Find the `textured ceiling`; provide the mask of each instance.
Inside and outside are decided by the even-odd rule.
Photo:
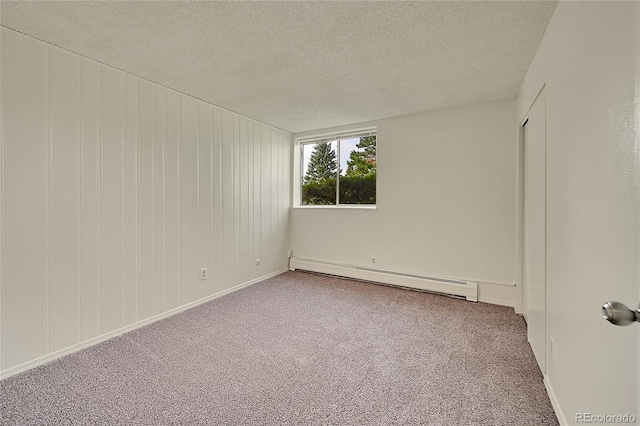
[[[555,7],[555,2],[129,2],[54,2],[19,2],[1,1],[2,25],[285,130],[296,132],[448,108],[515,98]]]

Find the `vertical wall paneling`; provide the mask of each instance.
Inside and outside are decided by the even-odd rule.
[[[45,68],[45,50],[41,44],[17,34],[4,32],[3,37],[2,110],[3,152],[2,229],[2,322],[2,369],[17,364],[26,359],[33,359],[46,353],[46,253],[45,240],[47,157],[47,144]]]
[[[0,362],[0,377],[10,375],[144,323],[171,310],[279,271],[285,266],[289,186],[288,166],[290,135],[257,122],[2,27],[2,110],[0,134]],[[207,280],[199,280],[199,268],[208,268]]]
[[[274,131],[271,152],[271,195],[272,199],[271,210],[271,234],[273,237],[272,246],[279,250],[282,243],[279,233],[280,229],[280,219],[278,216],[280,213],[280,198],[281,193],[278,189],[280,181],[280,172],[281,168],[280,155],[280,131]],[[281,261],[277,257],[273,256],[270,267],[275,268]]]
[[[103,231],[102,227],[103,215],[103,182],[104,178],[103,173],[103,149],[104,141],[102,105],[103,81],[103,67],[97,63],[98,74],[97,121],[98,125],[96,166],[97,170],[97,221],[96,225],[97,233],[97,251],[96,255],[97,263],[98,310],[99,314],[98,319],[98,335],[102,334],[103,326],[103,308],[102,304],[103,298],[103,283],[102,272],[103,266],[102,257],[103,249],[102,251]]]
[[[281,211],[279,217],[281,222],[280,237],[282,240],[282,250],[288,253],[289,247],[288,216],[288,199],[289,189],[281,192],[282,199],[281,200]],[[279,188],[285,187],[287,180],[286,175],[288,168],[288,154],[291,150],[288,144],[287,145],[286,135],[281,133],[282,152],[281,157],[282,161],[281,170],[281,176],[279,184]],[[286,258],[284,265],[286,267],[289,265]]]
[[[281,204],[279,216],[280,224],[281,224],[280,228],[281,248],[283,252],[288,252],[289,246],[288,239],[289,235],[287,227],[287,223],[288,217],[287,212],[288,208],[287,201],[288,190],[278,192],[281,194]],[[286,175],[288,160],[288,154],[289,148],[286,142],[286,136],[281,132],[281,174],[278,188],[285,187],[286,181],[287,183]],[[287,259],[284,259],[282,264],[286,267],[288,266]]]
[[[222,282],[225,289],[233,285],[233,242],[234,238],[233,217],[233,145],[234,115],[224,110],[222,113],[222,208],[223,212],[222,225],[223,238],[222,239]]]
[[[283,191],[279,191],[281,183],[282,163],[283,165],[282,156],[282,135],[280,131],[276,132],[277,142],[273,150],[275,154],[277,167],[275,167],[275,178],[273,181],[274,188],[275,208],[273,214],[273,220],[275,224],[274,235],[276,246],[278,251],[281,251],[284,242],[281,233],[282,220],[281,222],[282,207]],[[274,263],[273,267],[277,267],[282,264],[282,260],[274,256]]]
[[[272,230],[273,240],[272,244],[279,249],[281,242],[280,236],[278,234],[280,225],[279,214],[281,209],[280,205],[281,195],[280,191],[275,190],[279,184],[281,169],[281,159],[280,154],[281,136],[279,131],[273,131],[272,162],[272,196],[273,200],[272,205]],[[274,256],[271,267],[275,267],[281,260]]]
[[[51,352],[51,335],[50,312],[51,307],[50,294],[50,283],[51,279],[50,268],[51,263],[50,248],[51,209],[52,153],[51,143],[52,143],[51,105],[50,62],[50,49],[45,49],[44,54],[44,81],[45,101],[44,120],[45,124],[44,129],[44,154],[45,163],[43,168],[45,172],[44,191],[44,238],[45,270],[44,283],[45,313],[44,317],[45,325],[45,347],[47,352]]]
[[[199,286],[198,297],[203,297],[212,293],[214,289],[213,282],[213,173],[212,165],[213,161],[212,153],[213,145],[213,112],[211,106],[200,102],[199,109],[199,189],[198,193],[199,197],[199,264],[198,268],[207,268],[207,279],[200,281]]]
[[[78,57],[60,49],[50,49],[49,70],[49,105],[56,105],[55,109],[49,106],[50,122],[50,146],[49,221],[49,250],[50,256],[49,295],[50,350],[55,351],[79,342],[78,317],[79,307],[77,303],[78,286],[77,267],[78,262],[77,237],[77,174],[78,108]]]
[[[280,238],[280,215],[282,211],[282,192],[277,190],[280,186],[280,177],[282,173],[282,136],[279,131],[274,132],[273,161],[274,166],[272,168],[276,174],[273,178],[273,194],[274,202],[272,219],[273,223],[273,227],[274,243],[278,251],[279,251],[282,246],[282,238]],[[282,262],[281,260],[274,256],[273,263],[274,268]]]
[[[252,262],[260,258],[262,243],[262,193],[262,163],[261,155],[262,147],[261,143],[262,137],[262,129],[258,123],[253,123],[253,190],[254,194],[253,201],[253,255]]]
[[[290,244],[290,209],[292,205],[292,193],[293,189],[290,180],[293,173],[292,167],[293,145],[290,137],[285,134],[284,137],[284,144],[285,148],[284,153],[284,157],[285,161],[284,166],[284,180],[282,184],[286,188],[284,206],[284,215],[285,231],[286,235],[285,240],[287,253],[292,248]]]
[[[155,201],[154,180],[154,152],[155,148],[154,137],[154,88],[152,83],[138,79],[137,90],[137,159],[137,180],[136,184],[137,202],[136,210],[137,236],[137,281],[136,304],[137,320],[150,317],[154,314],[155,295],[155,251],[155,222],[154,207]]]
[[[271,154],[271,168],[270,166],[271,175],[269,180],[271,185],[270,193],[271,205],[271,233],[272,239],[269,247],[278,247],[279,239],[277,234],[278,224],[278,220],[277,216],[279,208],[278,199],[279,201],[279,191],[275,191],[279,175],[279,154],[278,150],[279,146],[279,131],[275,130],[272,130],[272,138],[270,150]],[[275,267],[278,260],[275,256],[269,258],[269,268]]]
[[[178,142],[179,132],[178,94],[170,90],[166,90],[165,98],[166,102],[166,159],[165,220],[168,225],[165,229],[165,272],[165,309],[171,309],[180,305],[180,274],[179,261],[180,229],[179,168],[178,164],[179,158]]]
[[[277,160],[276,178],[274,181],[274,195],[276,199],[276,208],[274,212],[274,215],[276,226],[274,235],[277,243],[277,250],[280,252],[284,244],[284,235],[280,235],[282,228],[282,222],[281,217],[283,209],[282,210],[283,191],[278,190],[281,184],[283,160],[282,143],[283,138],[281,132],[277,130],[277,144],[275,148]],[[274,256],[274,262],[273,267],[278,267],[283,264],[283,259]]]
[[[105,66],[101,66],[102,78],[101,98],[102,146],[102,212],[101,235],[101,283],[102,329],[103,334],[124,326],[123,274],[124,270],[123,259],[124,248],[122,238],[124,225],[122,220],[123,202],[123,135],[124,75],[115,69]]]
[[[154,314],[165,312],[165,253],[166,241],[165,232],[166,228],[165,213],[165,192],[166,140],[166,114],[165,91],[162,87],[155,85],[153,95],[154,108],[153,119],[153,133],[154,143],[153,147],[154,163],[154,174],[153,178],[154,194],[154,214],[154,267],[153,282],[154,288],[153,293],[155,297],[154,304]]]
[[[213,249],[213,276],[214,291],[218,291],[222,290],[222,253],[223,231],[222,186],[222,110],[214,105],[213,110],[213,148],[211,152],[212,161],[213,183],[213,238],[214,242]]]
[[[281,248],[283,252],[288,253],[289,248],[288,215],[288,198],[289,190],[287,186],[287,189],[281,192],[281,210],[279,215],[281,223],[280,233],[281,232],[280,238],[282,239],[282,244]],[[291,149],[287,142],[286,134],[281,133],[282,152],[281,157],[281,176],[279,184],[279,188],[284,188],[287,184],[287,179],[286,175],[289,155]],[[283,265],[283,267],[288,267],[288,258],[284,258],[279,265]]]
[[[246,257],[244,268],[249,272],[248,279],[253,279],[256,275],[253,261],[254,241],[254,189],[254,169],[253,154],[254,146],[253,142],[254,138],[254,124],[250,120],[247,124],[247,190],[248,196],[246,208],[247,210],[247,226],[248,232],[247,236]]]
[[[290,242],[290,219],[291,215],[290,215],[292,203],[292,194],[293,190],[290,179],[293,173],[292,163],[293,159],[293,146],[292,139],[285,134],[285,172],[283,186],[286,186],[285,199],[285,226],[287,250],[292,249]]]
[[[271,164],[272,157],[270,152],[272,136],[272,131],[269,127],[262,126],[261,133],[261,220],[261,252],[265,254],[261,265],[264,269],[268,264],[268,248],[271,247],[271,179],[272,175]]]
[[[239,282],[243,282],[247,280],[249,275],[247,268],[249,264],[247,255],[248,241],[248,190],[247,179],[248,175],[247,152],[247,141],[248,137],[247,132],[248,121],[242,118],[239,123],[239,165],[238,169],[239,173],[239,226],[239,255],[237,257],[239,276]]]
[[[181,203],[180,216],[180,264],[181,278],[180,299],[182,304],[196,300],[198,296],[199,277],[198,254],[198,178],[198,147],[199,115],[198,100],[180,94],[180,126],[181,130],[180,139],[180,199]]]
[[[127,92],[126,79],[132,76],[125,74],[122,75],[121,97],[122,101],[121,112],[121,117],[120,162],[120,199],[120,246],[121,268],[120,293],[123,303],[123,309],[121,309],[121,324],[126,325],[127,290],[126,283],[126,248],[125,243],[127,235],[126,224],[126,162],[126,144],[127,122],[127,111],[126,107],[127,97]],[[137,155],[137,144],[136,146],[136,157]]]
[[[124,163],[125,175],[125,209],[124,256],[124,283],[125,289],[124,298],[125,304],[124,308],[125,324],[130,324],[136,321],[137,316],[136,309],[136,303],[138,279],[138,245],[139,241],[138,224],[138,179],[139,165],[138,158],[139,144],[137,130],[137,79],[129,75],[125,75],[124,106],[125,144],[125,159]]]
[[[240,201],[239,180],[240,171],[239,148],[240,144],[239,139],[239,133],[240,122],[243,118],[234,115],[233,122],[233,174],[232,178],[233,186],[233,213],[232,213],[233,229],[233,285],[239,283],[239,267],[240,245]]]
[[[280,158],[279,154],[280,136],[280,132],[272,129],[272,135],[271,154],[272,158],[271,169],[271,189],[270,193],[271,203],[271,230],[272,240],[270,246],[279,251],[280,239],[278,234],[279,228],[279,220],[278,216],[280,208],[279,204],[280,196],[280,191],[277,191],[280,171]],[[269,268],[274,268],[278,264],[280,259],[274,256],[270,258]]]
[[[4,203],[3,199],[4,189],[4,121],[4,115],[2,112],[5,105],[3,100],[0,95],[0,372],[2,369],[2,360],[4,353],[2,338],[1,337],[4,330],[3,324],[2,305],[3,307],[2,296],[3,293],[2,288],[3,271],[2,266],[2,257],[3,243],[2,233],[3,215],[4,217],[3,209]],[[0,33],[0,89],[5,81],[2,78],[5,71],[4,66],[5,60],[4,53],[5,51],[4,34]]]
[[[76,316],[76,324],[77,342],[82,341],[82,294],[81,277],[82,273],[81,266],[82,240],[82,188],[83,166],[82,135],[82,100],[83,96],[82,92],[83,80],[83,61],[81,57],[77,57],[76,68],[77,74],[76,85],[78,97],[76,104],[76,167],[76,219],[75,223],[76,231],[76,284],[77,284],[75,297],[77,305]]]
[[[217,292],[223,289],[223,244],[224,238],[223,229],[223,219],[224,215],[223,204],[223,182],[222,178],[223,174],[222,150],[223,146],[222,141],[223,137],[222,120],[222,110],[217,107],[213,107],[213,149],[212,153],[213,161],[213,202],[214,242],[214,261],[213,265],[214,271],[214,288]]]

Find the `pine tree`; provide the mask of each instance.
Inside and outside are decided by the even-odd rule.
[[[336,154],[333,148],[329,142],[321,142],[316,144],[310,157],[308,168],[304,180],[304,184],[313,183],[321,183],[329,179],[336,178],[337,170]]]
[[[376,136],[370,136],[368,137],[362,137],[356,147],[364,150],[355,150],[351,152],[347,165],[346,176],[351,177],[364,177],[372,175],[376,173]]]

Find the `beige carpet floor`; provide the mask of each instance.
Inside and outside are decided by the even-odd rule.
[[[442,296],[299,272],[288,272],[127,334],[0,382],[0,424],[13,425],[263,425],[282,424],[387,425],[553,425],[557,422],[528,342],[525,323],[511,308],[472,302]]]

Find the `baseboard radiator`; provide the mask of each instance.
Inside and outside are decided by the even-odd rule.
[[[476,282],[426,276],[374,268],[342,263],[330,262],[321,260],[292,257],[290,261],[290,271],[300,270],[321,273],[398,286],[464,297],[469,301],[478,302],[478,283]]]

